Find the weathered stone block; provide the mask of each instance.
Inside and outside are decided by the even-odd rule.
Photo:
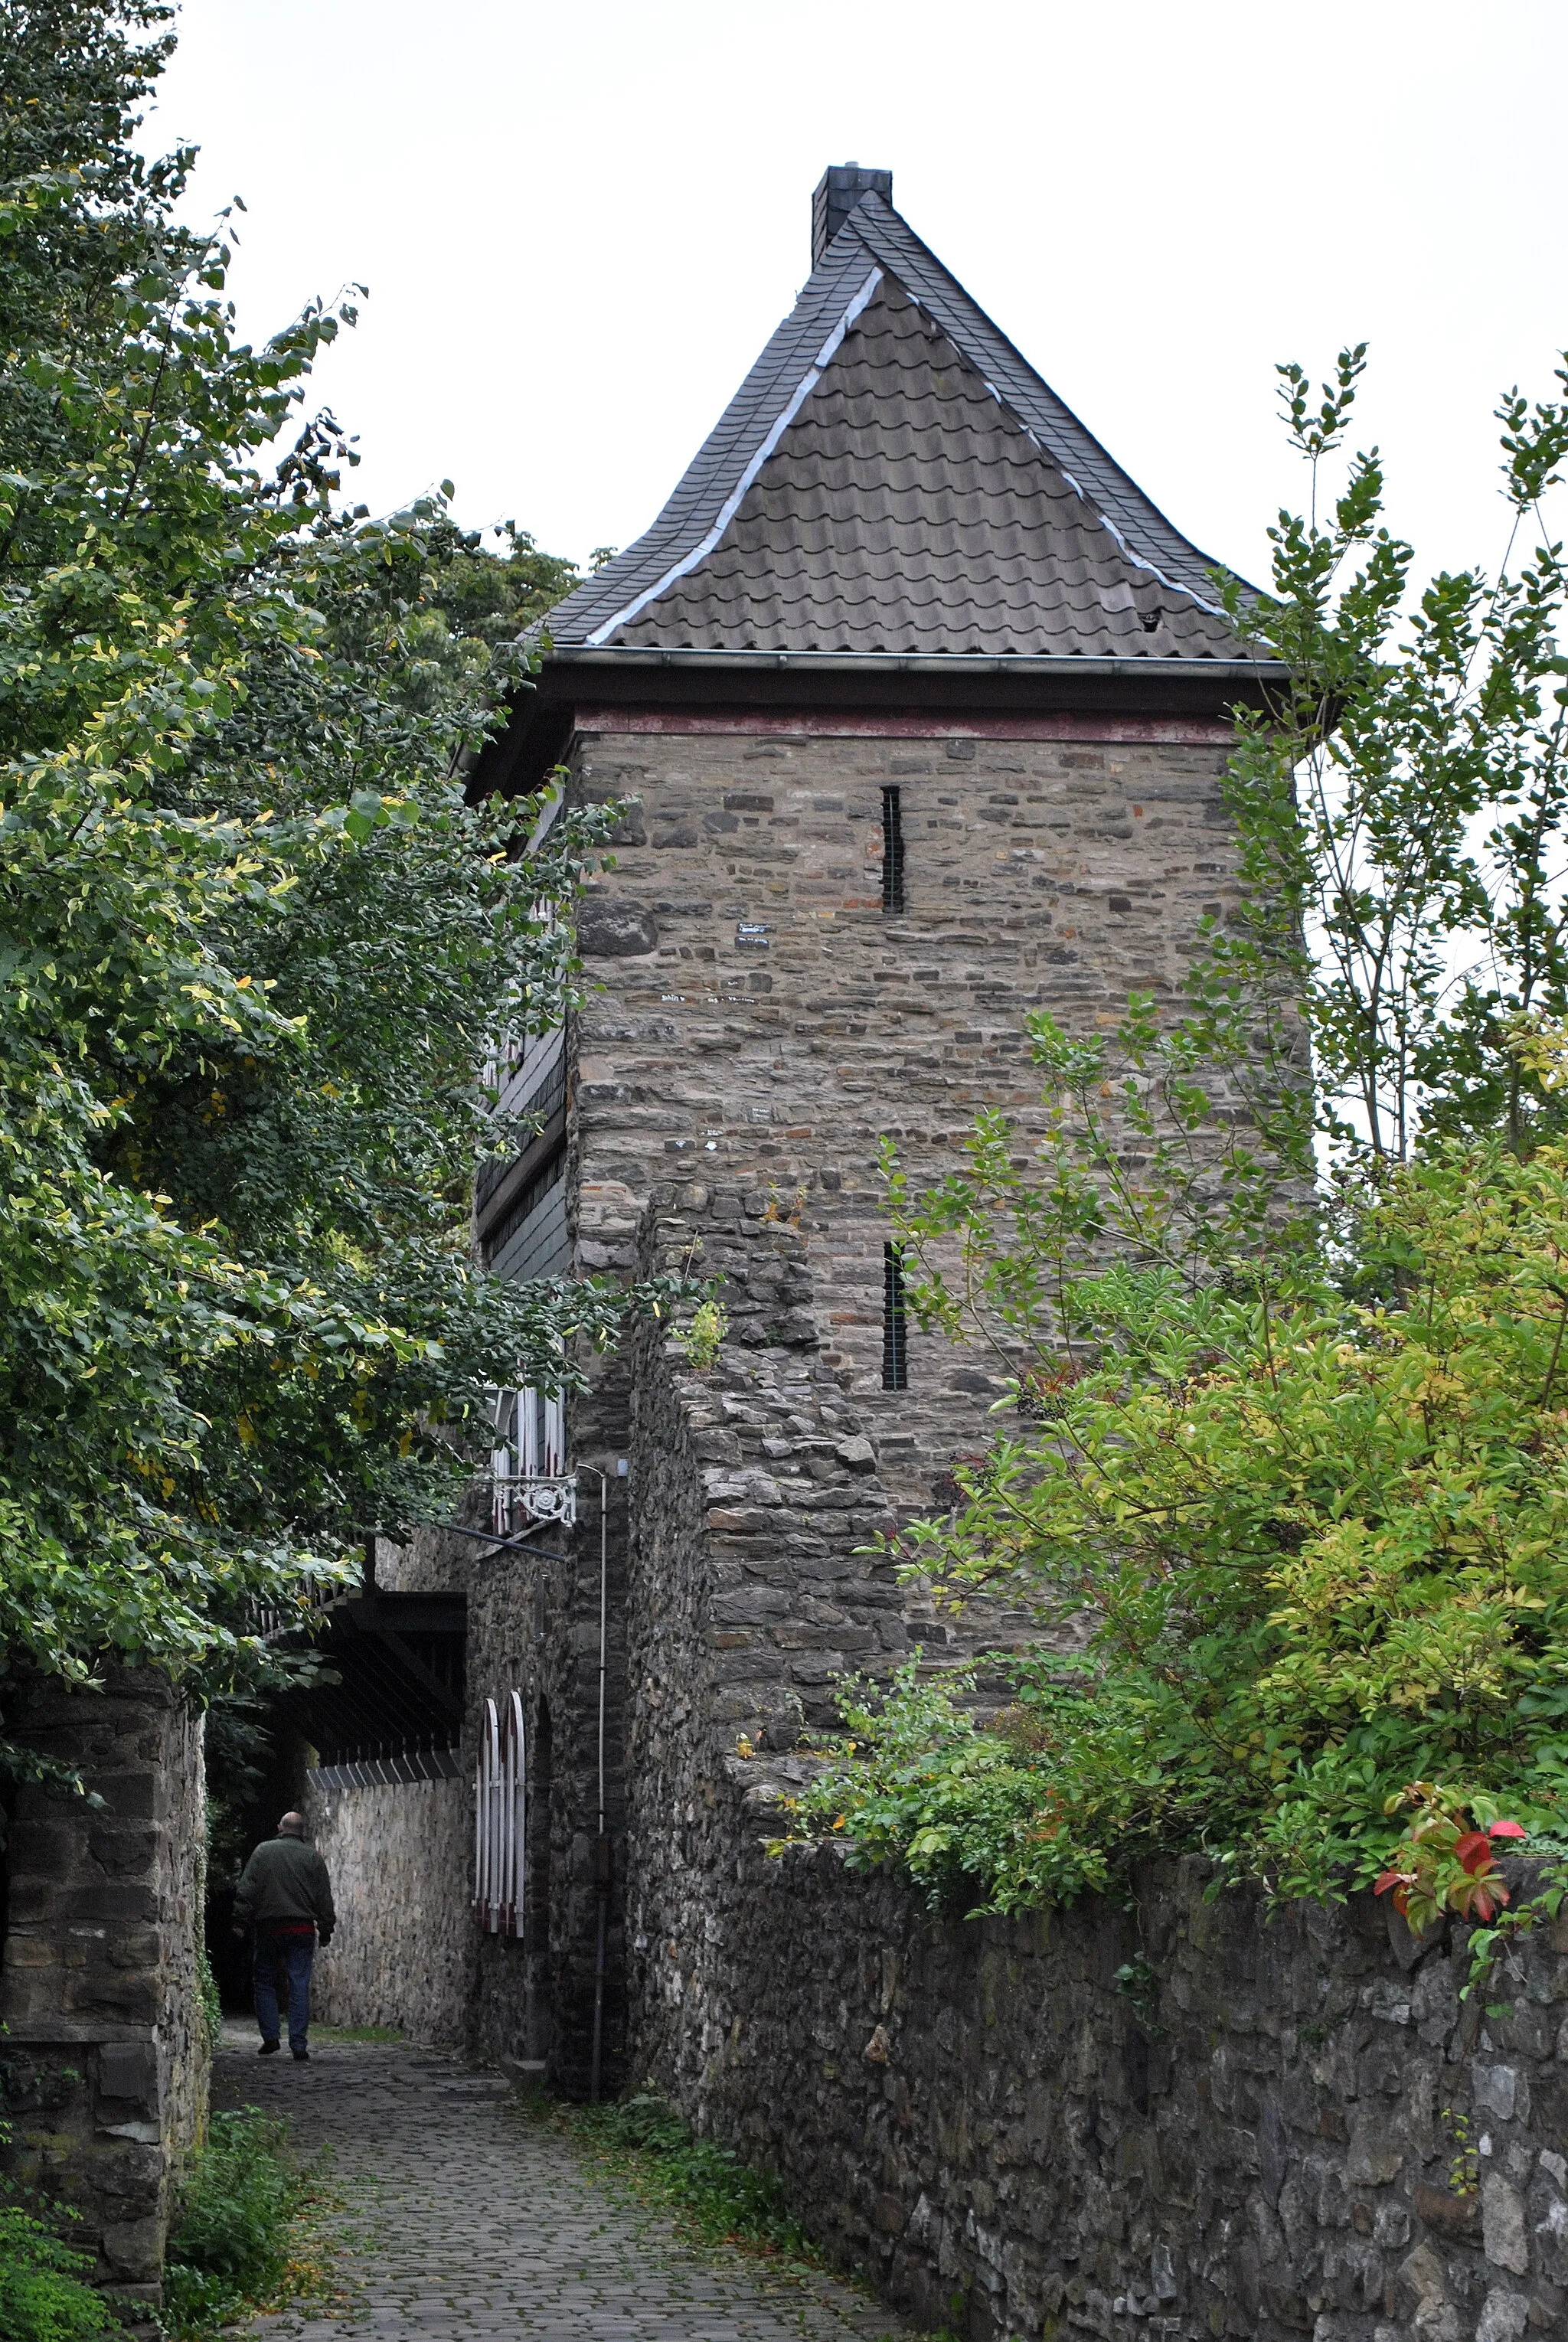
[[[129,2101],[145,2107],[156,2107],[159,2092],[158,2062],[155,2046],[149,2042],[107,2043],[98,2051],[97,2085],[100,2099]]]
[[[1488,2172],[1483,2178],[1481,2187],[1482,2223],[1483,2247],[1487,2261],[1520,2275],[1527,2274],[1531,2266],[1523,2201],[1516,2189],[1497,2173]]]
[[[25,1884],[15,1877],[0,1987],[0,2015],[7,2025],[6,2095],[13,2111],[36,2107],[43,2119],[16,2127],[10,2160],[15,2179],[70,2203],[83,2217],[72,2239],[97,2256],[99,2279],[155,2303],[175,2173],[205,2107],[206,2048],[195,1984],[198,1866],[204,1834],[200,1725],[165,1683],[115,1675],[97,1695],[61,1695],[40,1705],[23,1728],[35,1744],[90,1761],[109,1810],[24,1790],[14,1844],[32,1869]],[[48,1892],[35,1891],[46,1869]]]
[[[578,946],[584,956],[643,956],[655,951],[659,941],[659,930],[652,911],[644,905],[590,893],[580,905],[577,926]]]

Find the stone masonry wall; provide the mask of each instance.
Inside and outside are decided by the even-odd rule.
[[[471,1911],[473,1786],[463,1778],[333,1788],[313,1779],[306,1791],[307,1830],[328,1865],[340,1922],[331,1945],[318,1952],[313,1977],[313,2011],[318,2021],[330,2025],[392,2027],[420,2042],[441,2047],[461,2044],[465,2037],[476,1962],[476,1933]]]
[[[833,1679],[851,1671],[883,1675],[910,1653],[916,1632],[946,1653],[943,1629],[871,1546],[894,1521],[860,1412],[822,1353],[810,1232],[773,1218],[767,1193],[693,1184],[654,1190],[640,1261],[645,1272],[684,1262],[719,1282],[730,1331],[713,1369],[692,1373],[661,1326],[644,1326],[636,1338],[632,1455],[633,1551],[629,1582],[629,1660],[634,1691],[627,1763],[634,1828],[628,1858],[638,1881],[659,1869],[662,1826],[691,1800],[690,1771],[721,1765],[741,1744],[782,1753],[834,1721]]]
[[[573,1246],[577,1270],[632,1274],[642,1265],[723,1276],[735,1337],[703,1389],[674,1394],[658,1384],[656,1340],[602,1370],[592,1402],[573,1407],[573,1451],[592,1458],[631,1443],[630,1549],[614,1552],[613,1620],[627,1588],[626,1653],[613,1656],[614,1750],[627,1763],[624,1855],[616,1787],[611,1949],[618,1978],[622,1879],[630,1941],[660,1932],[651,1912],[741,1737],[786,1758],[804,1724],[827,1721],[835,1673],[891,1666],[917,1640],[933,1658],[1021,1638],[1030,1622],[978,1604],[959,1633],[854,1549],[933,1499],[955,1458],[987,1443],[987,1408],[1004,1388],[999,1362],[908,1328],[908,1389],[883,1390],[884,1246],[890,1233],[877,1150],[891,1136],[917,1184],[943,1176],[981,1106],[1004,1108],[1029,1136],[1047,1127],[1024,1020],[1038,1006],[1084,1033],[1117,1016],[1134,987],[1174,1001],[1201,922],[1234,904],[1233,849],[1220,784],[1231,739],[1223,725],[1082,718],[876,726],[841,719],[586,711],[570,751],[576,796],[637,798],[582,907],[578,937],[594,989],[572,1024],[567,1065]],[[904,910],[882,909],[884,790],[898,790]],[[567,1606],[556,1599],[535,1623],[532,1648],[559,1654]],[[479,1665],[484,1632],[470,1601],[470,1651]],[[561,1917],[579,1947],[585,1909]]]
[[[5,2112],[14,2127],[12,2175],[23,2184],[73,2205],[83,2216],[73,2239],[97,2255],[99,2280],[133,2297],[156,2301],[177,2165],[205,2119],[207,2051],[196,1987],[199,1867],[205,1830],[201,1722],[159,1680],[113,1674],[103,1693],[51,1696],[12,1725],[18,1736],[45,1754],[78,1767],[100,1806],[34,1787],[19,1790],[8,1847],[9,1907],[0,1985]]]
[[[744,1734],[786,1761],[803,1724],[827,1720],[832,1676],[847,1666],[885,1667],[917,1641],[949,1658],[1024,1628],[994,1611],[956,1633],[854,1549],[903,1512],[930,1507],[933,1482],[986,1437],[985,1409],[1003,1386],[988,1362],[910,1330],[910,1390],[881,1389],[884,1195],[875,1162],[880,1137],[896,1136],[917,1178],[942,1171],[981,1105],[1006,1106],[1028,1129],[1044,1126],[1023,1020],[1037,1006],[1090,1030],[1137,986],[1174,997],[1199,918],[1232,900],[1229,839],[1219,787],[1228,738],[1223,726],[1077,719],[1022,733],[954,725],[929,740],[826,726],[784,732],[763,719],[689,734],[586,714],[571,755],[578,796],[640,797],[583,909],[579,937],[594,989],[566,1036],[568,1191],[574,1272],[631,1274],[648,1265],[724,1276],[735,1335],[720,1372],[678,1398],[643,1373],[661,1344],[591,1363],[592,1388],[569,1406],[569,1450],[609,1483],[606,1845],[597,1843],[598,1482],[584,1472],[577,1529],[541,1531],[522,1551],[430,1536],[379,1562],[386,1586],[463,1587],[469,1605],[464,1768],[472,1766],[484,1697],[523,1693],[530,1743],[530,1916],[524,1939],[479,1942],[468,2040],[484,2054],[546,2064],[551,2086],[580,2095],[589,2083],[598,1911],[605,1907],[604,2087],[624,2072],[627,1907],[697,1826],[686,1814]],[[881,911],[884,786],[900,789],[907,909],[895,918]],[[647,1615],[686,1622],[673,1667],[639,1639]],[[676,1796],[687,1738],[714,1731],[692,1789]],[[634,1446],[630,1480],[614,1477],[615,1460]],[[478,1491],[466,1526],[485,1525]]]
[[[770,1861],[758,1839],[766,1820],[725,1783],[712,1802],[665,1937],[646,1943],[634,1982],[641,2067],[707,2130],[783,2176],[814,2234],[920,2317],[977,2342],[1091,2335],[1107,2341],[1503,2342],[1568,2333],[1568,1923],[1532,1935],[1494,1986],[1507,2014],[1458,1998],[1469,1966],[1457,1926],[1422,1946],[1370,1895],[1338,1911],[1295,1906],[1266,1923],[1254,1896],[1204,1901],[1205,1868],[1193,1862],[1151,1871],[1132,1912],[1093,1902],[1068,1913],[1008,1922],[936,1917],[895,1881],[849,1876],[832,1850]]]
[[[1132,1910],[1100,1903],[1013,1923],[935,1915],[895,1878],[854,1877],[832,1850],[768,1857],[781,1797],[805,1777],[799,1732],[827,1720],[831,1676],[851,1667],[884,1672],[927,1624],[865,1546],[890,1515],[861,1418],[815,1343],[810,1234],[778,1226],[764,1196],[691,1185],[654,1191],[641,1257],[651,1267],[697,1242],[704,1268],[723,1276],[733,1333],[711,1374],[692,1375],[672,1345],[643,1334],[634,1382],[627,1865],[632,2067],[707,2131],[782,2175],[813,2233],[924,2320],[976,2342],[1239,2337],[1263,2342],[1486,2342],[1568,2331],[1568,1922],[1533,1936],[1483,1999],[1462,2004],[1465,1931],[1452,1927],[1422,1946],[1370,1896],[1338,1912],[1295,1906],[1267,1922],[1253,1895],[1205,1902],[1202,1865],[1152,1868]]]
[[[985,1409],[1004,1386],[996,1362],[910,1328],[908,1391],[882,1390],[884,1246],[889,1232],[876,1151],[892,1136],[917,1184],[944,1176],[981,1106],[1003,1107],[1030,1134],[1046,1125],[1024,1023],[1036,1007],[1086,1033],[1119,1014],[1134,987],[1174,1002],[1202,920],[1234,906],[1233,846],[1220,786],[1230,738],[1223,726],[1063,718],[1032,727],[946,726],[926,739],[823,723],[791,733],[758,716],[675,731],[670,718],[585,712],[573,752],[575,790],[587,799],[640,798],[584,909],[579,934],[596,991],[577,1017],[572,1099],[581,1265],[619,1265],[654,1188],[682,1177],[764,1192],[785,1213],[804,1196],[812,1219],[823,1360],[863,1414],[890,1497],[900,1506],[928,1508],[934,1479],[985,1440]],[[884,788],[900,791],[905,910],[893,916],[881,909]]]

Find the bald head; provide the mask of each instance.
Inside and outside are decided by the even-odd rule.
[[[303,1837],[305,1834],[305,1820],[303,1815],[296,1811],[289,1811],[282,1817],[277,1827],[277,1834],[281,1837]]]

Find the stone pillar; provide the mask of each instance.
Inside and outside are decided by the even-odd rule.
[[[208,2058],[197,1981],[204,1805],[201,1719],[160,1679],[114,1671],[101,1692],[47,1694],[12,1728],[37,1752],[81,1768],[87,1797],[33,1786],[20,1790],[10,1834],[8,1922],[0,1972],[0,2015],[5,2026],[0,2076],[12,2137],[12,2177],[80,2212],[72,2240],[97,2256],[97,2279],[119,2293],[155,2305],[179,2161],[205,2122]]]

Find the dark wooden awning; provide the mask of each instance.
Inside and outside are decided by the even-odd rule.
[[[463,1717],[466,1601],[463,1593],[397,1593],[372,1591],[332,1606],[315,1646],[331,1677],[286,1695],[285,1706],[325,1764],[457,1746]]]

